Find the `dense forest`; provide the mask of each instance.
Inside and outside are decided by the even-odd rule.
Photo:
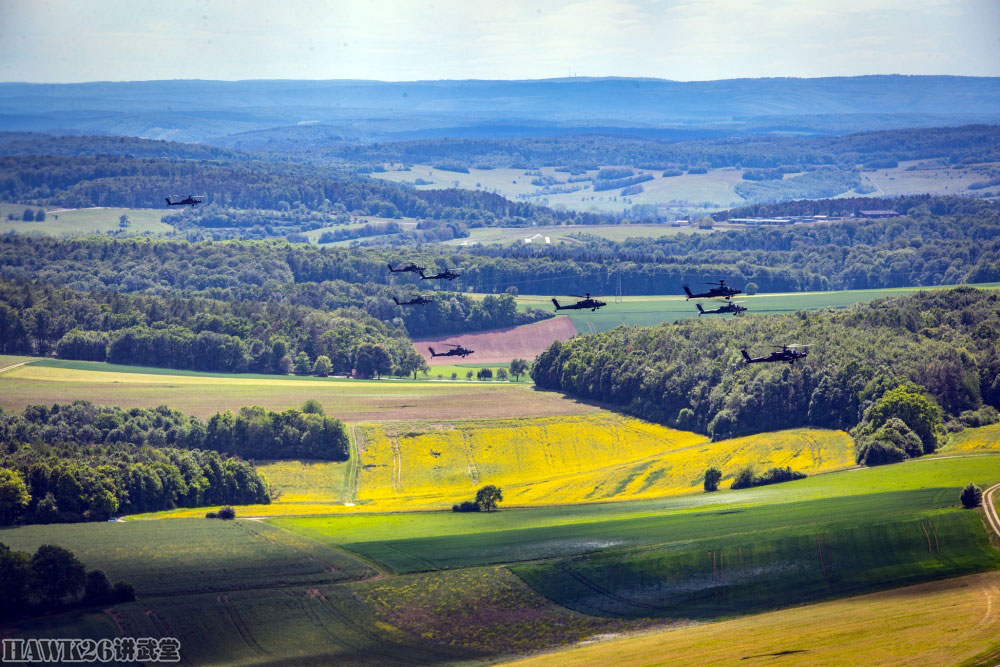
[[[148,409],[95,406],[87,401],[76,401],[70,405],[30,406],[21,414],[0,410],[0,468],[9,492],[17,487],[19,501],[5,508],[4,522],[44,523],[107,519],[110,515],[206,505],[269,502],[270,494],[266,480],[248,463],[212,450],[217,446],[226,445],[225,453],[239,454],[231,444],[235,421],[228,412],[215,418],[221,425],[218,429],[165,407]],[[330,438],[329,450],[342,457],[339,438]],[[263,419],[257,412],[247,418],[254,423]],[[303,419],[291,414],[278,419]],[[330,428],[344,430],[336,421]]]
[[[1000,407],[1000,294],[970,287],[875,301],[836,313],[824,311],[718,321],[687,320],[653,327],[620,328],[555,343],[537,358],[531,374],[538,386],[609,404],[638,416],[683,429],[706,433],[717,439],[803,426],[848,429],[866,420],[866,410],[894,388],[913,382],[943,409],[942,418],[980,420],[977,410]],[[743,364],[740,349],[759,355],[773,345],[810,344],[809,357],[795,364]]]
[[[127,285],[94,285],[92,292],[56,287],[21,279],[14,282],[0,280],[0,352],[12,354],[56,355],[62,358],[210,371],[276,373],[311,372],[317,359],[326,356],[330,365],[322,373],[349,373],[356,368],[357,349],[367,343],[385,349],[391,360],[390,374],[406,375],[425,366],[410,344],[408,335],[414,337],[515,326],[551,316],[540,311],[520,312],[512,295],[487,296],[478,302],[452,292],[420,307],[398,306],[392,299],[394,291],[387,286],[336,281],[293,284],[238,284],[228,289],[205,290],[209,297],[171,296],[183,290],[169,291],[166,296],[127,292]],[[59,276],[48,276],[54,283]]]
[[[411,275],[389,274],[385,267],[388,262],[417,261],[430,271],[459,267],[461,276],[451,284],[457,289],[498,294],[512,287],[525,294],[612,293],[620,271],[625,295],[679,293],[683,283],[723,279],[739,286],[753,281],[764,292],[876,288],[1000,281],[1000,203],[969,198],[916,196],[907,198],[845,200],[845,204],[814,203],[815,207],[893,207],[903,215],[887,220],[855,219],[826,223],[630,239],[620,243],[582,235],[580,244],[485,246],[457,249],[424,246],[406,253],[385,249],[322,248],[278,242],[208,243],[90,238],[65,241],[11,236],[0,237],[0,278],[29,277],[85,290],[141,291],[165,294],[178,290],[219,298],[252,285],[272,290],[274,285],[337,281],[391,285],[410,294],[420,282]],[[808,210],[810,203],[798,201],[784,210]],[[412,336],[431,333],[405,322]],[[365,306],[369,313],[384,319],[385,309]],[[453,332],[473,329],[449,324]],[[397,309],[392,317],[408,317]]]

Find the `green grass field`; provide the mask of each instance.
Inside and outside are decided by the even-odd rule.
[[[831,521],[842,515],[880,516],[911,511],[918,513],[956,506],[959,488],[971,480],[982,486],[1000,479],[1000,455],[920,459],[892,466],[858,469],[813,476],[803,480],[753,489],[689,495],[647,501],[553,506],[528,510],[512,509],[489,513],[424,512],[405,514],[270,519],[271,524],[321,542],[346,545],[400,571],[447,567],[524,560],[654,544],[672,539],[686,531],[722,534],[745,527],[751,520],[770,530],[786,525],[808,525],[818,517]],[[875,498],[883,498],[884,502],[872,504]]]
[[[613,297],[600,296],[608,305],[595,312],[587,311],[566,311],[580,333],[591,333],[607,330],[621,325],[646,326],[694,317],[734,317],[728,314],[699,315],[695,303],[701,303],[703,308],[712,309],[725,302],[720,299],[687,300],[681,295],[624,296],[621,303],[616,303]],[[881,298],[902,296],[925,289],[947,289],[943,286],[926,288],[889,288],[885,289],[759,294],[751,296],[739,295],[732,300],[748,307],[747,315],[784,313],[829,308],[838,309]],[[517,299],[519,306],[526,309],[531,308],[551,309],[551,296],[519,295]],[[1000,283],[983,283],[974,286],[985,289],[999,289]]]
[[[116,232],[120,230],[119,224],[121,215],[127,215],[131,224],[125,231],[130,234],[141,233],[155,236],[173,232],[173,226],[161,222],[162,217],[171,213],[165,209],[90,208],[82,209],[61,209],[46,207],[46,220],[41,222],[26,222],[19,220],[26,207],[36,211],[41,207],[16,204],[0,203],[0,232],[13,231],[24,234],[35,234],[55,236],[79,236],[96,233]],[[17,216],[18,221],[10,221],[6,218],[10,212]]]
[[[251,521],[225,521],[200,518],[161,522],[101,522],[74,524],[22,526],[0,530],[0,541],[15,550],[32,552],[42,544],[56,544],[71,550],[90,568],[103,569],[111,580],[123,579],[133,584],[139,596],[245,589],[306,583],[329,583],[362,578],[375,574],[368,566],[336,549],[259,522]]]

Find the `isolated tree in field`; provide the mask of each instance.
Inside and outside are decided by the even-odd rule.
[[[315,399],[309,399],[305,401],[301,410],[303,413],[310,414],[324,415],[325,412],[321,404]]]
[[[502,491],[499,487],[492,485],[487,485],[477,491],[475,502],[483,511],[489,512],[494,510],[503,499],[502,495]]]
[[[38,209],[35,214],[35,222],[41,222],[45,221],[46,217],[46,212],[42,209]]]
[[[962,490],[960,497],[963,507],[970,509],[980,506],[982,504],[983,494],[982,490],[971,482]]]
[[[0,525],[5,525],[14,522],[28,506],[31,500],[27,485],[17,471],[5,468],[0,468]]]
[[[456,380],[458,376],[457,372],[452,371],[450,380]]]
[[[127,215],[128,214],[122,214],[119,219],[119,227],[123,229],[128,228],[131,224]]]
[[[704,490],[707,492],[713,492],[718,490],[718,486],[723,474],[718,468],[711,467],[706,470],[704,481]]]
[[[520,376],[528,372],[530,367],[529,362],[521,358],[510,361],[510,372],[515,378],[519,382]]]
[[[409,346],[400,357],[397,361],[397,374],[406,376],[411,374],[416,381],[418,372],[429,373],[429,367],[423,356],[413,347]]]
[[[507,380],[509,377],[509,371],[505,368],[501,367],[496,369],[496,376],[498,380]]]
[[[466,377],[467,381],[472,379],[474,375],[474,371],[470,369],[466,373]]]
[[[493,375],[493,371],[488,368],[482,368],[476,373],[478,380],[488,380],[492,379]]]
[[[50,605],[54,605],[67,596],[75,596],[85,585],[85,568],[73,553],[61,547],[53,545],[41,545],[31,559],[30,566],[32,573],[32,585]]]
[[[33,210],[29,208],[30,209],[25,209],[22,215],[22,221],[30,222],[34,220],[34,214]]]
[[[332,369],[332,364],[330,358],[325,355],[319,355],[313,365],[312,373],[321,377],[327,377]]]
[[[282,356],[277,363],[277,371],[281,374],[287,375],[293,372],[294,362],[290,356],[286,354],[287,355]]]
[[[749,282],[745,285],[744,290],[745,294],[749,295],[753,295],[757,294],[759,290],[759,286],[754,282]]]
[[[355,367],[359,374],[367,378],[375,377],[380,378],[382,374],[391,372],[392,362],[390,353],[383,345],[371,343],[363,343],[358,348],[355,355]]]

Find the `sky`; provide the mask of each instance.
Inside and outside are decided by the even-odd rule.
[[[369,79],[402,81],[436,79],[530,79],[574,76],[637,76],[691,81],[749,77],[809,77],[896,73],[1000,76],[1000,0],[276,0],[0,0],[0,81],[61,82],[173,79]]]

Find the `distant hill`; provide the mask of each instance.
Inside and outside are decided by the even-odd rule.
[[[919,125],[967,124],[1000,118],[1000,78],[889,75],[806,79],[791,78],[680,82],[659,79],[581,78],[516,81],[423,81],[415,82],[259,80],[233,82],[194,80],[60,84],[0,83],[0,129],[92,134],[117,134],[197,142],[240,132],[308,123],[331,124],[348,139],[440,137],[433,130],[455,136],[490,136],[488,126],[500,124],[501,134],[541,131],[533,123],[567,129],[584,126],[648,128],[737,122],[736,129],[782,132],[842,132]]]

